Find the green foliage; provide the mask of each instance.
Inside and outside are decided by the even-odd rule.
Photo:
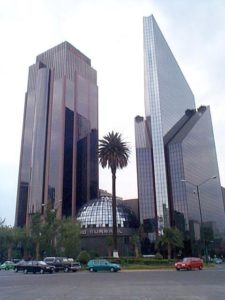
[[[79,254],[77,258],[78,261],[82,264],[88,264],[86,263],[90,260],[90,256],[89,254],[86,250],[82,250]]]
[[[183,237],[181,231],[175,227],[173,228],[167,228],[165,227],[163,231],[163,235],[159,237],[157,241],[156,246],[158,250],[162,250],[163,248],[167,247],[168,258],[171,258],[171,254],[172,248],[183,248],[184,246],[183,241]]]
[[[120,259],[120,263],[123,265],[154,265],[173,265],[175,261],[174,259],[170,259],[154,258],[150,258],[138,257],[140,258],[132,257],[121,257]]]
[[[121,136],[118,132],[114,133],[113,130],[110,134],[109,132],[108,135],[104,136],[102,140],[100,140],[99,151],[99,155],[100,163],[104,169],[107,165],[111,170],[114,175],[119,167],[121,170],[122,168],[127,166],[128,160],[129,155],[130,151],[126,142],[123,141]]]
[[[104,136],[102,140],[98,140],[100,141],[98,153],[99,157],[99,161],[102,167],[104,168],[108,166],[109,169],[111,169],[112,177],[112,204],[113,226],[113,249],[117,251],[117,239],[116,204],[116,173],[117,169],[121,169],[127,166],[130,150],[126,142],[123,141],[121,135],[117,131],[116,133],[112,132],[105,136]]]
[[[80,229],[79,225],[76,221],[71,219],[57,220],[55,212],[51,210],[47,210],[45,218],[39,213],[32,214],[30,226],[29,228],[21,228],[5,226],[3,221],[0,224],[0,261],[10,258],[34,258],[39,259],[45,256],[53,256],[60,255],[72,257],[76,257],[80,250]]]
[[[41,243],[41,252],[43,256],[55,256],[59,255],[58,246],[57,242],[58,238],[61,221],[56,219],[56,213],[55,211],[48,208],[46,212],[45,219],[43,225],[43,231]]]
[[[58,246],[61,251],[61,255],[63,256],[70,257],[77,257],[78,254],[80,250],[80,228],[79,223],[74,220],[70,218],[66,218],[68,219],[63,219],[60,224],[59,229]]]
[[[20,253],[22,245],[22,239],[24,234],[24,230],[20,228],[12,227],[5,225],[2,224],[0,227],[0,261],[1,261],[15,257],[21,256],[21,253]]]

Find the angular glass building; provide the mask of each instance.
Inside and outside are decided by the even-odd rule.
[[[167,211],[168,211],[168,197],[164,148],[163,137],[168,131],[184,113],[185,109],[195,107],[194,97],[176,61],[153,16],[144,18],[144,63],[145,85],[145,114],[151,126],[151,134],[153,158],[155,187],[156,207],[159,232],[164,226],[168,226],[169,222]]]
[[[200,231],[199,224],[205,222],[212,222],[216,232],[224,233],[225,227],[225,219],[224,212],[221,212],[222,198],[216,153],[209,107],[202,107],[196,110],[194,96],[177,63],[153,16],[144,17],[144,62],[145,96],[145,119],[139,116],[135,118],[135,130],[138,188],[140,220],[152,240],[163,233],[163,228],[173,225],[178,226],[177,222],[182,219],[182,229],[185,233],[190,231],[190,227],[197,222],[196,231]],[[201,186],[202,216],[200,221],[198,202],[193,192],[193,186],[200,185],[205,179],[207,184]],[[216,176],[215,180],[206,180]],[[188,182],[193,183],[192,187]]]
[[[201,231],[206,230],[204,238],[208,243],[215,239],[220,239],[224,233],[225,229],[225,218],[223,202],[223,197],[221,191],[220,181],[211,117],[209,107],[202,106],[196,110],[188,110],[180,122],[178,126],[174,126],[168,134],[164,137],[167,171],[168,187],[171,211],[171,224],[179,228],[188,239],[188,235],[193,246],[199,239]],[[211,233],[209,237],[209,230]]]
[[[98,160],[97,156],[98,138],[98,92],[96,71],[92,68],[90,59],[83,54],[69,43],[65,42],[37,56],[36,63],[29,68],[28,84],[25,101],[23,128],[19,172],[15,225],[23,227],[29,220],[29,215],[36,212],[43,212],[49,206],[57,210],[58,217],[67,216],[75,216],[77,211],[86,201],[98,197]]]

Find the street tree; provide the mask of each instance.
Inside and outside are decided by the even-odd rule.
[[[75,220],[71,218],[66,218],[61,220],[59,227],[59,229],[57,245],[61,255],[76,258],[80,250],[80,227],[79,223]]]
[[[177,248],[182,248],[184,247],[183,242],[183,237],[181,231],[175,227],[173,228],[165,227],[163,230],[163,235],[158,238],[156,245],[158,249],[165,247],[167,248],[168,259],[172,258],[171,257],[172,249],[176,247]]]
[[[41,218],[42,217],[41,213],[37,213],[39,212],[32,214],[31,222],[30,231],[32,239],[35,245],[35,257],[38,261],[40,254],[40,245],[42,237],[43,227],[42,221]]]
[[[116,173],[117,169],[121,169],[127,166],[130,150],[126,142],[123,141],[121,136],[118,132],[114,133],[113,131],[106,135],[100,140],[99,149],[99,162],[103,168],[107,167],[111,169],[112,177],[112,204],[113,226],[113,244],[114,252],[117,252],[117,231],[116,208]]]

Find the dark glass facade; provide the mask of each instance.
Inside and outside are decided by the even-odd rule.
[[[18,186],[16,215],[15,223],[18,227],[26,224],[29,215],[35,212],[43,212],[49,205],[57,210],[58,217],[67,216],[75,216],[78,208],[86,201],[98,196],[98,161],[97,154],[98,132],[98,92],[96,71],[91,66],[91,61],[77,49],[67,42],[65,42],[37,56],[36,64],[29,68],[28,86],[26,95],[21,152]]]
[[[150,239],[154,239],[156,235],[161,235],[164,227],[176,225],[190,237],[190,233],[199,239],[201,223],[210,224],[215,234],[224,234],[225,226],[225,216],[222,207],[222,197],[212,124],[209,107],[200,107],[196,112],[194,96],[185,79],[153,16],[144,18],[144,56],[145,78],[145,109],[146,119],[139,116],[135,118],[135,130],[138,188],[140,220],[148,233]],[[208,181],[199,187],[199,194],[202,205],[199,210],[199,201],[193,193],[193,185],[198,185],[206,180]],[[202,209],[202,222],[200,218],[200,209]],[[209,180],[214,175],[217,179]],[[194,184],[188,185],[188,181]]]
[[[167,142],[165,146],[167,156],[168,178],[171,202],[171,218],[172,224],[176,226],[187,236],[187,232],[192,241],[196,241],[200,240],[201,226],[209,227],[213,233],[212,239],[218,238],[224,234],[225,224],[225,217],[219,175],[214,138],[211,119],[210,111],[209,107],[201,107],[191,115],[190,114],[185,123]]]

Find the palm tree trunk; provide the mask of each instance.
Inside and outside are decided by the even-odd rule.
[[[117,228],[116,211],[116,176],[115,172],[112,172],[112,207],[113,225],[113,251],[117,252]]]

